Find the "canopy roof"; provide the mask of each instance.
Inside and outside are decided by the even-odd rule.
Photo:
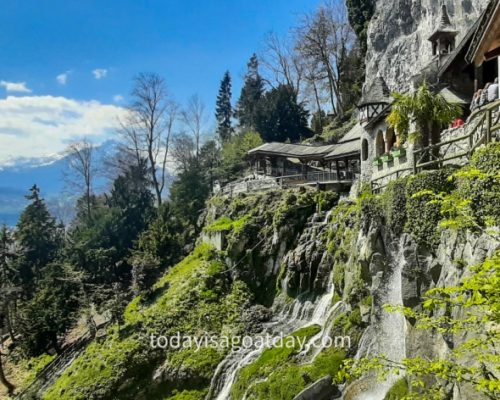
[[[273,142],[269,143],[266,143],[258,147],[253,149],[248,152],[249,155],[270,155],[288,157],[293,157],[301,159],[322,159],[324,155],[325,155],[332,151],[336,145],[316,146]]]
[[[360,152],[360,141],[363,130],[362,126],[357,122],[350,131],[343,137],[332,151],[323,158],[328,161],[332,160],[339,159],[359,154]]]

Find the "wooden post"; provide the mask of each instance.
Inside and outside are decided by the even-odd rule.
[[[492,116],[492,112],[491,108],[487,110],[486,115],[486,143],[489,143],[491,140],[491,130]]]
[[[336,165],[336,169],[337,179],[338,181],[342,180],[340,178],[340,174],[339,161],[337,160],[335,160]]]

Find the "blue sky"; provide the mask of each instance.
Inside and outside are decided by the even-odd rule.
[[[0,0],[0,150],[0,168],[19,157],[40,157],[60,152],[70,141],[85,137],[103,142],[116,127],[116,121],[131,89],[131,78],[139,72],[156,72],[164,76],[171,92],[181,104],[194,94],[200,94],[212,119],[216,94],[224,71],[229,69],[233,77],[233,102],[237,98],[248,58],[262,47],[264,36],[271,31],[284,35],[302,14],[315,8],[319,0],[235,0],[196,1],[80,0]]]
[[[228,68],[234,76],[234,96],[239,93],[240,79],[245,70],[245,64],[252,52],[258,50],[266,33],[272,30],[284,34],[301,14],[314,8],[317,2],[309,0],[198,1],[74,0],[58,1],[26,0],[22,1],[2,0],[1,4],[0,23],[0,79],[7,82],[24,82],[34,95],[45,94],[83,100],[97,100],[103,103],[112,103],[115,96],[126,96],[130,89],[131,77],[141,71],[154,71],[164,76],[171,90],[181,102],[197,91],[211,109],[223,72]],[[96,80],[92,71],[97,69],[106,70],[106,76]],[[55,78],[66,73],[65,84]]]

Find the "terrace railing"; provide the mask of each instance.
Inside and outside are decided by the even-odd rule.
[[[274,189],[302,185],[310,185],[318,183],[340,183],[351,184],[355,177],[355,173],[352,171],[341,171],[339,176],[337,172],[325,171],[316,171],[303,174],[298,174],[274,177],[270,177],[259,179],[233,182],[225,186],[221,189],[222,194],[232,196],[236,194],[256,191]]]
[[[458,137],[419,149],[413,152],[414,158],[413,173],[418,173],[424,169],[441,168],[447,163],[453,160],[464,159],[469,159],[473,153],[480,145],[491,142],[500,132],[500,101],[496,101],[478,111],[464,127],[464,134]]]

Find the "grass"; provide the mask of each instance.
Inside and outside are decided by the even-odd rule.
[[[218,219],[210,225],[204,228],[204,231],[209,232],[218,232],[233,231],[237,233],[241,231],[248,220],[250,216],[246,215],[234,221],[230,217],[224,216]]]

